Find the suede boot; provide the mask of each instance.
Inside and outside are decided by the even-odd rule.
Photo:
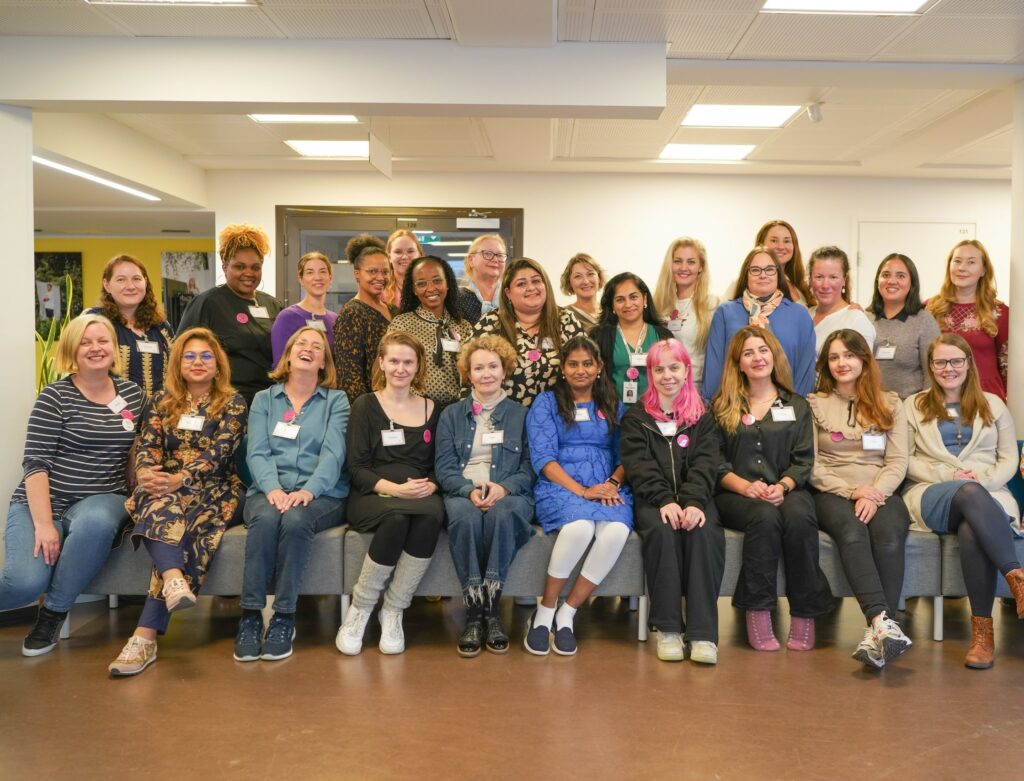
[[[1018,618],[1024,618],[1024,568],[1018,568],[1009,572],[1004,576],[1007,582],[1014,599],[1015,599]]]
[[[974,669],[988,669],[993,666],[994,652],[993,618],[989,617],[983,617],[971,616],[972,639],[971,644],[965,658],[965,666]]]

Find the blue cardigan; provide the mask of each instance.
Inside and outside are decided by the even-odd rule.
[[[816,342],[812,319],[806,307],[784,298],[769,316],[770,329],[779,341],[789,361],[796,393],[804,397],[813,390],[815,377]],[[716,310],[711,323],[706,350],[704,371],[701,392],[705,400],[710,400],[718,390],[729,343],[736,332],[749,323],[749,316],[740,298],[722,305]]]

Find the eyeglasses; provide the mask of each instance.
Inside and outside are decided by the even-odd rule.
[[[956,357],[958,358],[944,359],[932,359],[930,363],[933,368],[938,369],[943,369],[949,366],[955,369],[963,368],[967,362],[967,357]]]
[[[415,282],[413,286],[417,291],[421,291],[425,290],[429,287],[441,287],[446,281],[441,277],[436,277],[428,280],[420,280]]]
[[[184,362],[191,363],[198,361],[205,363],[209,363],[215,361],[215,356],[212,352],[206,351],[198,353],[190,351],[183,353],[182,358]]]
[[[386,278],[389,274],[389,270],[386,268],[360,268],[355,270],[372,277],[377,276]]]
[[[748,276],[758,276],[773,277],[777,275],[777,268],[774,266],[759,267],[755,266],[748,267]]]
[[[497,259],[503,263],[507,258],[507,254],[503,252],[496,252],[489,250],[480,250],[471,254],[476,254],[481,255],[487,261]]]

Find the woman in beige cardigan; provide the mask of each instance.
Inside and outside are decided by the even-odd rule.
[[[1016,600],[1018,617],[1024,617],[1024,572],[1014,550],[1013,534],[1020,531],[1019,509],[1007,486],[1018,466],[1014,423],[1004,403],[996,395],[982,392],[970,347],[960,335],[949,333],[941,335],[929,346],[930,387],[904,401],[912,438],[908,482],[903,494],[915,528],[943,534],[956,534],[960,545],[960,558],[972,613],[972,641],[964,662],[968,668],[985,669],[993,666],[994,647],[992,616],[997,570],[1005,577]]]

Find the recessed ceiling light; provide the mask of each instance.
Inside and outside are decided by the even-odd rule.
[[[357,117],[353,115],[326,115],[304,114],[249,114],[248,116],[253,120],[260,123],[306,123],[310,124],[319,123],[358,123]]]
[[[755,145],[745,144],[667,144],[659,156],[663,160],[686,161],[738,161],[743,159],[755,149]]]
[[[150,6],[163,5],[206,6],[258,6],[258,0],[86,0],[88,4],[109,5],[146,5]]]
[[[797,105],[732,105],[698,104],[691,107],[682,121],[683,126],[696,127],[776,128],[781,127],[802,108]]]
[[[330,158],[369,159],[369,140],[287,140],[284,142],[301,155],[307,157]]]
[[[35,163],[94,182],[149,201],[161,201],[159,197],[75,168],[34,155],[32,159]]]
[[[929,0],[766,0],[761,11],[766,12],[793,13],[836,14],[875,14],[890,15],[915,13]]]

